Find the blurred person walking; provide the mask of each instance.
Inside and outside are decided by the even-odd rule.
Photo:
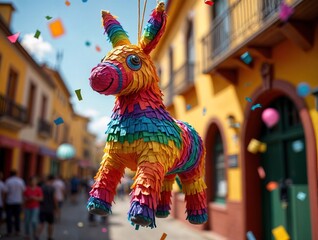
[[[58,202],[56,198],[55,189],[53,186],[54,176],[50,175],[49,175],[43,185],[42,184],[43,199],[40,204],[40,212],[39,217],[40,223],[38,228],[37,231],[35,239],[38,240],[40,237],[42,233],[44,228],[44,224],[47,223],[48,225],[47,232],[48,240],[53,240],[54,222],[54,217],[55,211],[57,208]]]
[[[37,227],[39,220],[39,211],[40,203],[43,199],[43,193],[41,187],[37,186],[37,178],[33,176],[29,180],[28,185],[24,193],[24,197],[25,217],[24,221],[25,225],[25,230],[26,238],[24,239],[31,239],[30,236],[35,236],[36,234]]]
[[[60,176],[56,176],[56,177],[53,182],[53,186],[55,189],[55,195],[58,202],[58,207],[56,211],[56,220],[59,221],[60,221],[61,215],[61,210],[65,197],[65,195],[66,187],[64,182]]]
[[[3,174],[4,173],[0,172],[0,228],[1,230],[1,226],[3,223],[3,217],[4,203],[5,187],[5,185],[3,181]],[[1,237],[1,232],[0,234],[0,239]]]
[[[21,215],[23,199],[23,194],[26,188],[23,179],[17,176],[17,172],[13,169],[10,173],[10,177],[5,181],[5,192],[6,190],[5,199],[6,220],[7,230],[7,235],[12,235],[13,226],[14,224],[15,234],[18,235],[20,234],[20,224],[21,218],[20,220]]]
[[[80,184],[80,180],[75,176],[73,176],[70,181],[70,185],[71,197],[71,203],[76,204],[77,204],[77,197],[79,190]]]

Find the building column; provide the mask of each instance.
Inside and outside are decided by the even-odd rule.
[[[19,168],[21,161],[21,148],[17,147],[14,147],[12,150],[12,157],[11,170],[16,170],[18,173],[19,176],[20,174],[21,169]]]

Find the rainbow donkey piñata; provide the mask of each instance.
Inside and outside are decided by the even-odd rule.
[[[107,137],[103,158],[88,200],[87,207],[90,213],[101,215],[107,215],[111,213],[111,207],[116,191],[116,187],[124,173],[126,167],[136,171],[132,187],[130,208],[128,214],[128,218],[137,229],[142,226],[156,227],[155,217],[163,218],[169,215],[171,199],[170,201],[172,187],[177,173],[182,183],[182,189],[185,195],[187,218],[191,224],[201,224],[207,222],[207,211],[204,176],[205,150],[201,139],[196,131],[187,123],[173,119],[167,111],[162,101],[162,94],[159,88],[159,79],[154,65],[149,54],[154,49],[165,30],[166,16],[164,3],[159,3],[153,11],[142,36],[138,46],[131,44],[126,33],[118,21],[108,11],[102,11],[103,24],[113,48],[99,65],[93,68],[90,77],[90,84],[93,89],[101,94],[116,96],[115,107],[106,133]]]

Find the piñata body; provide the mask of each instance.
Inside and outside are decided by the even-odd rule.
[[[149,55],[150,51],[155,47],[164,30],[166,14],[158,6],[149,21],[139,46],[131,44],[117,21],[107,12],[103,12],[103,23],[114,48],[92,71],[90,79],[92,88],[99,93],[107,95],[112,94],[116,95],[116,101],[112,116],[106,132],[107,138],[103,157],[100,168],[95,178],[95,183],[92,187],[87,207],[92,214],[107,215],[111,213],[111,206],[116,192],[116,188],[123,174],[126,167],[136,171],[131,193],[131,204],[128,214],[128,218],[137,229],[142,226],[156,227],[155,217],[168,217],[170,209],[172,186],[178,174],[182,183],[182,189],[185,195],[187,218],[192,224],[201,224],[207,222],[207,210],[204,177],[204,171],[205,151],[202,140],[194,129],[187,123],[173,119],[167,111],[162,101],[162,95],[158,84],[159,80],[153,63]]]

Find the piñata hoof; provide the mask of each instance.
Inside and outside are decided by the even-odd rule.
[[[112,213],[111,210],[111,205],[108,203],[100,199],[94,197],[90,197],[87,204],[87,208],[89,212],[89,213],[102,216],[106,216]]]
[[[189,211],[193,214],[191,214],[188,213],[187,220],[192,224],[203,224],[207,222],[208,217],[206,209],[203,209],[199,211]],[[196,212],[194,215],[193,213]]]
[[[152,228],[156,227],[155,222],[155,218],[154,213],[152,209],[145,205],[141,205],[139,202],[135,201],[134,200],[131,204],[130,211],[129,209],[128,216],[128,220],[130,220],[132,224],[132,225],[136,225],[136,229],[140,228],[139,227],[139,226],[148,227],[148,226]]]

